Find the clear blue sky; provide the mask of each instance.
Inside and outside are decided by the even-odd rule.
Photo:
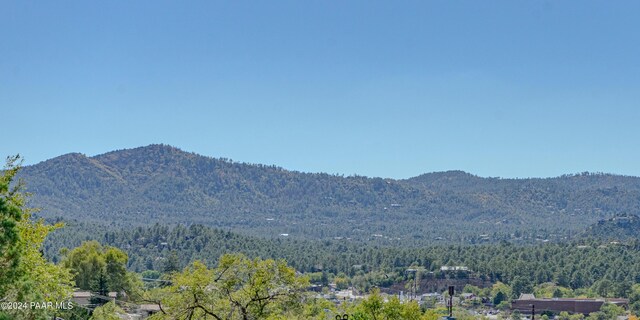
[[[2,124],[1,156],[22,153],[28,165],[72,151],[94,155],[117,149],[164,143],[204,155],[254,163],[273,164],[302,171],[404,178],[427,172],[458,169],[484,176],[519,177],[545,177],[584,171],[640,175],[640,1],[208,1],[0,1],[0,120]]]

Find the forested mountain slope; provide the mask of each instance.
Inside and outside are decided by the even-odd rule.
[[[92,157],[76,153],[64,155],[23,169],[21,175],[33,196],[30,204],[43,209],[38,215],[52,219],[68,219],[117,227],[148,225],[155,223],[198,223],[268,237],[277,237],[284,233],[293,238],[326,238],[342,237],[354,240],[395,242],[404,245],[422,244],[438,240],[477,242],[511,239],[560,239],[602,219],[621,214],[640,214],[640,178],[600,174],[580,174],[547,179],[513,179],[483,178],[459,171],[432,173],[405,180],[295,172],[272,166],[248,164],[201,156],[164,145],[151,145],[146,147],[115,151]]]
[[[621,215],[606,220],[602,220],[586,229],[580,236],[584,238],[592,238],[598,240],[608,240],[613,242],[626,241],[640,238],[640,217],[636,215]]]

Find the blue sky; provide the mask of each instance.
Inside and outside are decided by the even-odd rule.
[[[22,153],[28,165],[72,151],[94,155],[117,149],[164,143],[204,155],[254,163],[273,164],[300,171],[406,178],[427,172],[459,169],[483,176],[518,177],[545,177],[585,171],[640,175],[640,123],[640,1],[136,1],[0,1],[0,118],[3,128],[0,155]]]

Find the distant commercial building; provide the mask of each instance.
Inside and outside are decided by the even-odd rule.
[[[533,307],[535,307],[536,314],[548,311],[556,313],[567,311],[565,312],[587,314],[599,311],[602,305],[606,302],[618,305],[627,308],[629,301],[626,299],[592,299],[570,298],[535,298],[535,296],[531,294],[522,294],[519,299],[512,301],[511,310],[517,310],[522,313],[531,313]]]

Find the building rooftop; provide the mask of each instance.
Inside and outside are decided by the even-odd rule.
[[[73,293],[73,297],[76,298],[87,298],[91,297],[91,292],[87,291],[74,291]]]
[[[523,294],[525,293],[521,294],[519,298],[517,299],[522,300],[531,300],[536,299],[534,295],[535,294]]]

